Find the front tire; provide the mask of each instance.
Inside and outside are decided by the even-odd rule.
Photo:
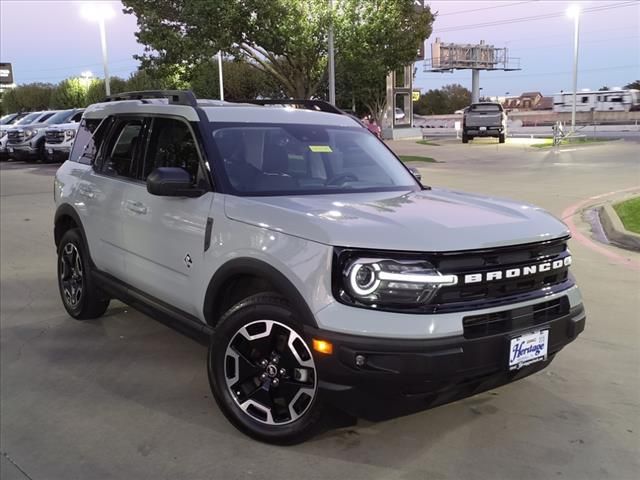
[[[102,316],[108,307],[110,300],[96,285],[91,273],[88,255],[79,229],[70,229],[63,235],[58,248],[58,266],[57,270],[60,295],[64,306],[69,315],[78,320],[92,319]]]
[[[467,144],[469,142],[469,138],[467,134],[465,133],[463,133],[462,136],[462,142],[463,144]]]
[[[500,144],[504,144],[506,139],[505,134],[500,134],[499,137],[499,142]]]
[[[322,416],[323,408],[318,395],[318,376],[312,352],[302,336],[302,328],[296,319],[297,315],[285,299],[275,294],[264,293],[252,296],[242,301],[226,312],[220,320],[211,339],[208,358],[208,374],[212,392],[222,412],[233,425],[246,434],[258,440],[276,444],[294,444],[303,441],[314,434]]]

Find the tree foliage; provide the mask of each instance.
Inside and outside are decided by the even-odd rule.
[[[386,77],[389,72],[398,70],[415,61],[416,55],[421,43],[430,36],[434,18],[428,6],[423,10],[416,9],[413,0],[343,0],[337,3],[335,20],[336,30],[336,44],[339,69],[337,75],[344,90],[341,95],[352,101],[346,105],[361,103],[379,122],[386,107]]]
[[[384,91],[384,80],[388,72],[413,61],[421,41],[430,35],[433,16],[428,8],[421,12],[415,9],[413,0],[340,0],[332,11],[327,0],[124,0],[125,12],[135,13],[139,25],[138,41],[144,45],[143,66],[176,73],[189,81],[195,76],[200,65],[209,65],[218,50],[241,59],[270,78],[273,85],[286,96],[301,98],[326,97],[327,36],[330,24],[335,32],[339,81],[347,98],[360,103],[366,99],[371,110],[378,109],[370,99]]]
[[[52,84],[44,83],[32,83],[14,88],[5,92],[2,98],[3,108],[6,112],[25,111],[34,111],[47,109],[51,103],[51,98],[54,87]]]
[[[440,89],[431,89],[421,96],[419,100],[414,103],[414,113],[421,115],[427,115],[450,114],[456,111],[464,108],[471,104],[471,92],[464,87],[458,84],[445,85]]]
[[[86,104],[87,87],[83,84],[81,79],[77,78],[69,78],[61,82],[52,89],[51,100],[49,107],[57,109],[64,109],[75,108]]]
[[[628,89],[636,89],[640,90],[640,80],[636,80],[636,81],[630,83],[624,86],[626,87],[623,88]]]

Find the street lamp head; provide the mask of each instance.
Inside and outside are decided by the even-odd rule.
[[[580,6],[577,4],[571,4],[567,9],[566,13],[569,18],[574,19],[580,16],[581,10]]]
[[[115,16],[115,12],[110,2],[100,1],[96,1],[94,2],[88,2],[83,4],[81,9],[81,13],[84,18],[90,21],[102,21],[110,19]]]

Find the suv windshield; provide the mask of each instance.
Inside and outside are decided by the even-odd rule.
[[[26,125],[31,123],[36,119],[42,115],[42,112],[35,112],[27,115],[13,125]]]
[[[67,121],[72,115],[75,110],[71,109],[57,112],[47,119],[46,119],[45,123],[50,124],[57,124],[66,123]]]
[[[420,188],[411,174],[383,144],[368,131],[357,127],[350,128],[316,125],[284,124],[270,124],[250,125],[228,124],[214,126],[213,136],[228,186],[238,195],[293,195],[405,190],[416,190]]]
[[[1,118],[0,119],[0,125],[6,125],[12,123],[13,121],[19,114],[15,113],[17,114],[10,114],[6,115]]]

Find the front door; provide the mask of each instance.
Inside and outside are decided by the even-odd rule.
[[[143,182],[127,189],[124,200],[125,211],[123,226],[125,249],[125,262],[128,281],[131,285],[156,298],[195,316],[199,313],[196,304],[197,289],[193,287],[193,280],[202,275],[206,228],[213,195],[204,170],[199,149],[190,125],[185,121],[173,118],[155,117],[150,125],[144,164],[140,177],[141,182],[157,167],[182,167],[190,173],[194,183],[208,192],[197,198],[155,196],[148,193]]]

